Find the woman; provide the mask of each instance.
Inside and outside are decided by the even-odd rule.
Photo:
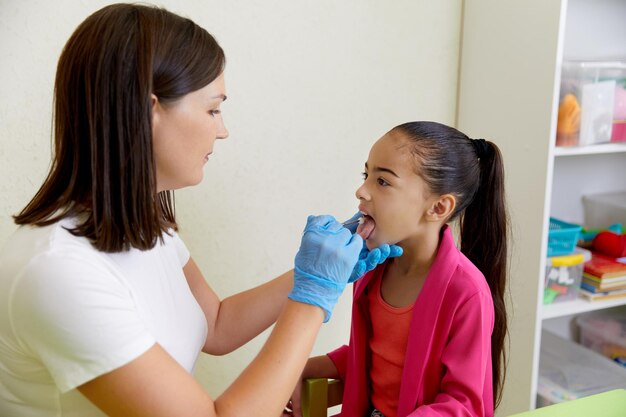
[[[0,255],[0,415],[41,416],[175,416],[279,416],[304,365],[322,321],[326,321],[346,284],[390,255],[388,246],[368,252],[361,239],[330,216],[309,217],[293,270],[257,288],[220,300],[207,284],[176,231],[172,190],[199,183],[216,140],[228,137],[219,108],[225,98],[223,51],[211,35],[190,21],[159,8],[118,3],[95,12],[78,27],[65,46],[57,67],[54,120],[55,154],[50,172],[37,194],[14,219],[20,226]],[[218,355],[233,351],[276,321],[276,326],[258,356],[222,395],[214,401],[190,375],[200,351]]]

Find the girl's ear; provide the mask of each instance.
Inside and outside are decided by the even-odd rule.
[[[449,194],[445,194],[437,197],[427,212],[427,220],[432,221],[446,221],[451,215],[454,211],[456,206],[456,199],[453,195]]]

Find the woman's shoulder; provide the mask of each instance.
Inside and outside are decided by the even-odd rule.
[[[86,238],[74,235],[70,231],[74,224],[72,219],[64,219],[46,226],[23,225],[18,227],[5,243],[4,247],[0,253],[0,263],[4,280],[12,280],[22,276],[39,275],[47,276],[59,270],[63,271],[67,274],[71,274],[78,269],[76,265],[81,265],[81,270],[97,270],[105,260],[101,253],[94,248]]]
[[[11,252],[18,254],[33,255],[53,250],[57,250],[65,248],[72,249],[89,246],[89,242],[85,239],[71,234],[69,230],[73,227],[72,219],[64,219],[45,226],[27,225],[20,225],[5,241],[2,253]]]
[[[13,316],[18,317],[34,316],[43,317],[65,311],[73,305],[84,305],[88,297],[97,294],[113,294],[117,297],[128,298],[128,291],[115,268],[102,253],[93,248],[87,239],[72,235],[67,228],[71,223],[61,221],[53,224],[41,227],[28,225],[20,226],[10,238],[0,254],[0,290],[3,300],[14,309],[29,313]]]
[[[44,226],[40,226],[28,224],[18,226],[13,235],[9,237],[7,243],[13,245],[31,244],[34,249],[41,250],[58,249],[66,246],[81,247],[87,247],[91,246],[86,238],[72,234],[71,230],[77,227],[80,221],[73,217],[66,217]]]

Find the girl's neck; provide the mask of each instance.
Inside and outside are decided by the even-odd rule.
[[[412,304],[418,296],[426,280],[429,271],[436,257],[439,241],[439,233],[430,231],[427,233],[421,234],[410,239],[400,242],[404,252],[401,257],[393,258],[385,271],[381,285],[381,294],[384,300],[389,304],[395,307],[403,307]]]
[[[420,276],[425,277],[436,257],[440,241],[441,232],[441,228],[435,228],[433,227],[425,233],[415,236],[400,243],[403,249],[403,255],[393,259],[394,266],[397,272],[403,275]]]

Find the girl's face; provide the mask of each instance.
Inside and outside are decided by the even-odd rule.
[[[153,95],[153,148],[157,174],[157,191],[177,189],[197,184],[203,179],[203,168],[212,152],[216,139],[225,139],[228,135],[221,114],[220,105],[226,99],[223,73],[217,78],[205,87],[187,94],[172,104],[162,104]]]
[[[356,191],[356,196],[360,201],[359,210],[366,215],[366,221],[357,231],[365,238],[367,247],[371,249],[384,243],[393,244],[400,243],[410,238],[419,237],[424,232],[426,221],[425,215],[437,197],[430,195],[426,183],[415,172],[415,157],[411,154],[408,140],[400,133],[392,131],[381,138],[372,147],[367,161],[365,165],[364,182]],[[373,231],[369,231],[373,224]]]

